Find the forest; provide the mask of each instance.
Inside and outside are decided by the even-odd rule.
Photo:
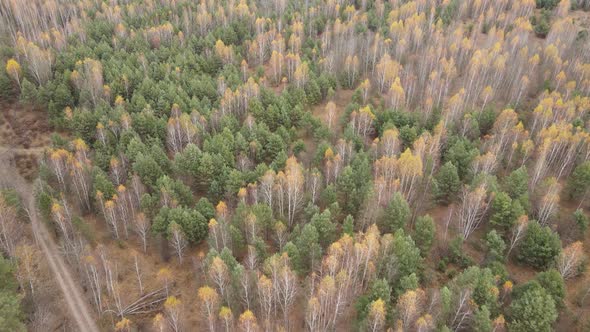
[[[436,331],[529,332],[590,330],[590,272],[588,266],[590,195],[590,0],[0,0],[0,332],[35,331],[261,332],[274,331]]]

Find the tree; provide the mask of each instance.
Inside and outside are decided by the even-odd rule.
[[[151,156],[140,153],[140,154],[136,156],[135,161],[133,165],[133,170],[141,179],[143,183],[149,186],[154,186],[159,178],[163,176],[164,172],[160,166]]]
[[[392,233],[396,231],[405,227],[411,215],[410,207],[404,197],[399,192],[395,192],[390,202],[386,208],[381,223],[384,232],[388,232]]]
[[[456,287],[460,289],[466,289],[470,290],[470,298],[479,306],[487,306],[493,313],[498,307],[498,298],[499,292],[497,284],[497,279],[492,270],[488,268],[470,267],[462,272],[454,281]]]
[[[304,179],[302,167],[297,161],[295,157],[290,157],[287,161],[285,168],[284,179],[284,190],[282,194],[284,195],[287,202],[287,217],[289,226],[292,226],[296,215],[303,202],[303,197]],[[281,178],[279,174],[279,182]]]
[[[436,198],[443,203],[447,204],[452,201],[459,192],[461,188],[461,184],[457,169],[452,162],[448,161],[441,168],[435,177],[433,190]]]
[[[51,50],[40,47],[32,41],[28,41],[20,34],[16,42],[16,48],[21,55],[26,59],[28,69],[39,85],[40,84],[44,84],[52,77],[52,66],[54,58]]]
[[[345,234],[349,234],[347,235],[352,236],[354,235],[354,219],[351,215],[347,215],[347,216],[344,220],[342,228],[342,232]]]
[[[14,275],[13,268],[9,262],[0,255],[0,331],[12,332],[13,331],[23,332],[26,331],[26,327],[23,322],[23,313],[21,309],[21,301],[20,296],[16,293],[17,285]]]
[[[457,172],[460,179],[464,179],[470,174],[470,170],[471,164],[474,159],[477,155],[478,151],[468,140],[464,139],[457,139],[449,148],[444,154],[444,158],[445,162],[450,162],[457,167]]]
[[[253,332],[257,330],[257,323],[256,318],[252,311],[248,310],[247,310],[239,316],[239,325],[241,330],[245,332]]]
[[[325,209],[321,214],[317,213],[311,218],[310,224],[314,226],[318,233],[321,245],[324,248],[328,247],[335,239],[337,236],[336,225],[331,219],[331,214],[329,209]]]
[[[542,8],[550,10],[554,9],[558,4],[559,2],[559,0],[535,0],[537,8]]]
[[[549,227],[539,225],[536,221],[529,224],[520,246],[519,254],[518,256],[519,260],[533,267],[540,269],[546,268],[555,261],[561,250],[561,242],[558,235],[552,231]]]
[[[497,230],[492,230],[487,234],[485,239],[488,250],[488,256],[490,260],[494,261],[498,260],[503,262],[504,256],[504,252],[506,248],[506,244],[500,235],[495,231]]]
[[[510,311],[509,330],[518,332],[523,331],[552,331],[552,326],[558,316],[554,301],[550,295],[541,287],[533,287],[522,294],[518,298],[514,299],[510,307]]]
[[[275,280],[274,281],[277,286],[277,299],[282,311],[283,315],[283,321],[288,330],[289,316],[289,312],[296,298],[297,290],[297,279],[295,275],[289,266],[287,262],[282,264],[283,265],[279,270]],[[284,261],[288,259],[284,253],[282,258],[280,259]]]
[[[216,321],[216,314],[218,309],[219,301],[219,297],[217,293],[212,287],[205,286],[198,289],[198,296],[202,312],[205,318],[207,319],[209,331],[212,332],[216,331],[215,325]]]
[[[528,190],[528,174],[525,166],[522,166],[509,174],[504,180],[504,185],[506,192],[512,199],[517,199],[527,194]]]
[[[528,229],[529,221],[528,216],[522,214],[518,219],[516,223],[511,232],[510,242],[510,246],[506,256],[508,257],[513,249],[517,246],[526,233],[527,227]]]
[[[130,332],[132,323],[129,319],[125,318],[122,318],[120,321],[115,324],[115,331],[126,332]]]
[[[333,101],[329,101],[326,105],[325,110],[326,115],[328,124],[328,129],[330,129],[331,130],[333,125],[334,119],[334,117],[336,113],[336,105]]]
[[[509,195],[503,192],[497,192],[494,197],[492,201],[492,214],[490,218],[490,222],[494,225],[498,226],[503,230],[511,229],[515,222],[517,217],[523,214],[522,207],[520,210],[522,211],[517,211],[519,206],[514,206],[518,201],[513,202]]]
[[[4,195],[0,194],[0,249],[9,256],[14,256],[14,252],[17,242],[22,234],[22,228],[20,223],[17,219],[17,214],[15,208],[6,201]]]
[[[561,185],[558,183],[556,178],[551,177],[546,180],[540,188],[540,190],[542,193],[537,201],[537,205],[536,214],[538,218],[538,222],[542,225],[547,225],[554,216],[559,208],[559,199],[560,201],[559,193],[561,190]]]
[[[589,225],[589,221],[587,216],[585,214],[582,209],[577,209],[573,214],[574,220],[581,233],[582,237],[585,235]]]
[[[0,291],[0,331],[26,331],[25,326],[22,321],[22,313],[20,307],[20,302],[19,298],[17,294],[5,291]]]
[[[416,221],[414,237],[416,242],[422,253],[423,257],[427,256],[432,246],[436,231],[434,220],[428,215],[417,217]]]
[[[267,277],[263,274],[261,274],[258,280],[257,285],[257,291],[262,314],[265,327],[268,328],[270,324],[272,310],[275,304],[275,299],[273,291],[274,291],[273,284],[272,280]]]
[[[87,58],[78,64],[77,69],[72,72],[71,77],[75,85],[81,92],[81,94],[87,94],[92,106],[97,106],[99,101],[104,98],[104,92],[103,67],[101,61]]]
[[[20,100],[31,104],[37,104],[39,96],[37,87],[35,85],[25,78],[24,78],[21,84],[20,89],[20,97],[19,95]]]
[[[559,271],[553,268],[549,269],[549,270],[541,272],[536,275],[534,280],[554,299],[555,305],[559,308],[563,306],[563,302],[566,296],[566,289],[565,282]]]
[[[164,306],[165,312],[172,330],[176,332],[180,331],[182,322],[181,320],[182,304],[180,300],[173,296],[169,296],[165,301]]]
[[[409,329],[419,315],[422,311],[425,304],[426,297],[424,292],[421,288],[416,290],[410,290],[401,295],[397,302],[397,309],[404,328]]]
[[[581,199],[585,198],[590,188],[590,161],[587,161],[577,166],[571,175],[568,180],[567,188],[570,198],[575,199]]]
[[[14,59],[12,58],[7,61],[6,66],[6,71],[9,76],[16,81],[20,88],[21,82],[20,83],[21,79],[22,72],[20,64]]]
[[[490,317],[490,312],[488,308],[484,305],[477,309],[474,314],[473,321],[473,327],[475,331],[488,332],[493,332],[493,325],[492,321]]]
[[[225,329],[226,332],[229,332],[233,326],[233,315],[231,309],[228,307],[224,306],[220,308],[219,317],[223,322]]]
[[[464,240],[468,238],[480,225],[489,206],[487,196],[487,184],[483,181],[480,185],[472,190],[465,188],[463,190],[461,206],[459,212],[459,226]]]
[[[414,153],[408,148],[399,156],[397,167],[399,175],[399,187],[407,201],[412,202],[414,201],[415,192],[419,181],[423,174],[423,165],[421,156]],[[404,137],[402,129],[402,138]]]
[[[34,247],[30,245],[26,244],[22,244],[17,247],[15,251],[15,255],[18,260],[18,278],[22,280],[21,282],[28,282],[30,290],[32,295],[35,295],[35,284],[37,281],[39,270],[39,260],[41,253]]]
[[[375,279],[372,283],[367,294],[360,296],[355,305],[359,322],[365,321],[368,317],[371,308],[371,304],[380,299],[384,302],[385,306],[385,311],[388,312],[390,311],[391,293],[391,288],[387,280],[383,279]]]
[[[562,277],[566,280],[575,277],[579,272],[584,259],[584,253],[583,246],[582,242],[578,241],[571,244],[562,250],[557,259],[556,266]]]
[[[166,323],[163,315],[159,313],[157,314],[156,314],[152,320],[152,326],[159,332],[164,332],[165,330]]]
[[[172,221],[168,227],[168,235],[170,243],[171,241],[172,246],[175,250],[179,259],[180,264],[182,264],[182,260],[184,251],[186,249],[187,243],[186,237],[182,229],[176,222]]]
[[[226,291],[230,282],[230,273],[228,267],[224,261],[219,256],[215,256],[209,266],[208,275],[211,280],[217,287],[222,298],[226,299]]]
[[[368,324],[370,331],[374,332],[381,331],[384,325],[386,316],[385,304],[382,299],[378,299],[371,303],[368,316]]]
[[[296,247],[299,249],[301,266],[301,270],[297,272],[306,272],[314,268],[315,264],[321,259],[322,249],[319,243],[319,234],[314,225],[310,224],[306,224],[303,228],[299,236],[295,240]]]
[[[182,207],[172,208],[164,207],[161,208],[152,225],[152,231],[157,234],[171,235],[169,225],[174,222],[180,226],[188,241],[193,244],[197,244],[207,236],[208,223],[202,215],[197,210]]]
[[[403,230],[400,230],[395,233],[390,247],[386,257],[387,257],[384,268],[384,272],[391,284],[397,290],[400,285],[400,280],[414,273],[418,276],[423,268],[423,259],[411,236],[405,234]]]
[[[170,294],[169,293],[169,284],[173,281],[173,277],[172,273],[170,269],[166,267],[162,267],[158,272],[156,277],[158,281],[164,284],[164,287],[166,291],[166,295]]]
[[[146,217],[144,213],[137,213],[134,219],[135,230],[138,236],[140,237],[142,244],[143,251],[146,252],[147,248],[147,242],[149,234],[149,231],[151,226],[149,221]]]

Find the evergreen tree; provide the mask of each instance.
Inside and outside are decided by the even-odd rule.
[[[396,295],[399,296],[410,290],[414,290],[418,288],[419,288],[420,285],[419,280],[416,274],[417,273],[412,273],[409,275],[405,276],[400,279],[399,286],[396,290]]]
[[[106,199],[110,199],[116,192],[114,185],[107,175],[102,170],[98,168],[94,168],[93,171],[94,179],[93,183],[95,191],[95,198],[97,192],[101,192],[105,200]]]
[[[403,230],[395,232],[390,254],[389,252],[384,266],[384,273],[392,286],[397,290],[401,287],[400,280],[412,274],[419,276],[423,268],[423,259],[411,236],[405,234]]]
[[[547,226],[543,227],[536,222],[531,222],[528,227],[525,235],[520,245],[518,257],[520,261],[538,269],[546,268],[553,263],[555,259],[559,254],[561,250],[561,242],[558,235],[555,233]]]
[[[321,214],[317,213],[311,218],[310,224],[314,226],[319,236],[319,241],[323,248],[327,248],[336,238],[338,234],[337,235],[336,228],[336,224],[332,222],[330,210],[326,208]]]
[[[388,313],[391,309],[390,305],[391,301],[391,295],[392,291],[386,279],[375,279],[372,283],[367,293],[359,297],[355,305],[356,310],[357,314],[357,323],[362,324],[368,316],[370,305],[374,300],[381,299],[386,303]]]
[[[478,150],[466,139],[456,139],[455,141],[444,154],[444,158],[445,162],[450,162],[457,167],[457,172],[460,179],[465,180],[468,175],[470,175],[470,170],[471,164],[474,159],[478,154]]]
[[[17,289],[18,285],[14,273],[14,269],[10,262],[8,261],[0,255],[0,331],[26,331],[26,328],[23,322],[23,313],[21,307],[21,298],[17,293]]]
[[[295,239],[296,246],[298,250],[302,268],[301,272],[305,273],[311,269],[312,269],[315,264],[318,263],[321,258],[322,253],[322,249],[319,242],[319,234],[314,225],[310,224],[306,224],[303,228],[301,232]]]
[[[504,253],[506,249],[506,245],[504,241],[500,235],[494,230],[492,230],[487,234],[485,239],[488,250],[488,256],[490,260],[494,261],[498,260],[503,262],[504,257]]]
[[[459,177],[457,167],[454,166],[452,162],[449,161],[444,164],[436,175],[435,177],[433,190],[435,196],[438,200],[444,204],[447,204],[457,198],[457,195],[461,187],[461,183]]]
[[[353,236],[354,234],[354,218],[350,215],[348,215],[345,219],[343,223],[343,232],[344,234],[348,234],[349,236]]]
[[[504,180],[504,187],[509,196],[513,199],[517,199],[522,196],[527,194],[528,190],[528,175],[526,167],[523,166],[511,172]]]
[[[181,227],[188,241],[193,244],[197,244],[207,236],[208,230],[208,222],[202,214],[196,210],[182,207],[173,208],[163,207],[154,219],[152,226],[152,231],[157,234],[162,234],[170,237],[169,231],[170,229],[169,225],[174,222]]]
[[[410,207],[404,197],[398,192],[396,192],[388,205],[385,210],[383,216],[381,220],[382,231],[385,233],[391,232],[396,232],[397,230],[404,229],[408,222],[411,215]]]
[[[539,285],[545,289],[545,290],[553,299],[557,308],[563,307],[563,302],[566,295],[566,291],[565,282],[559,271],[553,268],[539,273],[535,278]]]
[[[582,209],[577,209],[573,214],[574,221],[580,231],[582,236],[584,236],[588,228],[589,222],[588,218],[585,214]]]
[[[490,317],[490,312],[487,306],[483,305],[476,310],[473,317],[473,325],[474,331],[483,332],[489,332],[493,331],[493,325],[492,321]]]
[[[513,202],[509,195],[503,192],[497,192],[494,197],[492,203],[492,215],[490,218],[490,222],[494,225],[505,231],[511,229],[515,221],[518,216],[514,215],[513,206]]]
[[[142,154],[140,153],[137,157],[133,167],[134,172],[138,174],[144,184],[151,186],[156,185],[157,180],[165,174],[160,166],[151,156]]]
[[[534,287],[526,291],[518,297],[514,299],[510,306],[510,317],[508,326],[510,331],[520,332],[547,331],[552,331],[553,324],[557,318],[557,310],[554,302],[552,298],[541,286]]]
[[[20,100],[26,103],[35,104],[37,104],[39,96],[38,95],[38,91],[36,86],[25,78],[22,82],[21,87],[20,96]]]
[[[427,256],[432,246],[436,231],[434,220],[428,215],[417,217],[415,227],[415,233],[414,237],[418,246],[420,248],[423,258]]]
[[[567,191],[572,199],[579,199],[583,197],[587,194],[590,189],[590,161],[587,161],[577,166],[571,175],[568,180]]]

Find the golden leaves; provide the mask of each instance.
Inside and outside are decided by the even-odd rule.
[[[19,63],[13,58],[12,58],[7,61],[6,66],[6,71],[10,77],[17,80],[18,81],[21,74],[21,67]]]

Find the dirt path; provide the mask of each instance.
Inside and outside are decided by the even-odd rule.
[[[69,310],[71,317],[78,327],[79,331],[90,332],[99,332],[99,329],[94,320],[93,315],[79,286],[74,280],[68,267],[65,263],[59,252],[58,247],[53,238],[43,223],[39,221],[33,195],[32,185],[25,180],[11,162],[13,156],[13,152],[3,147],[0,151],[0,187],[5,187],[14,188],[23,199],[23,203],[31,222],[31,226],[37,243],[44,254],[48,264],[63,294]]]

